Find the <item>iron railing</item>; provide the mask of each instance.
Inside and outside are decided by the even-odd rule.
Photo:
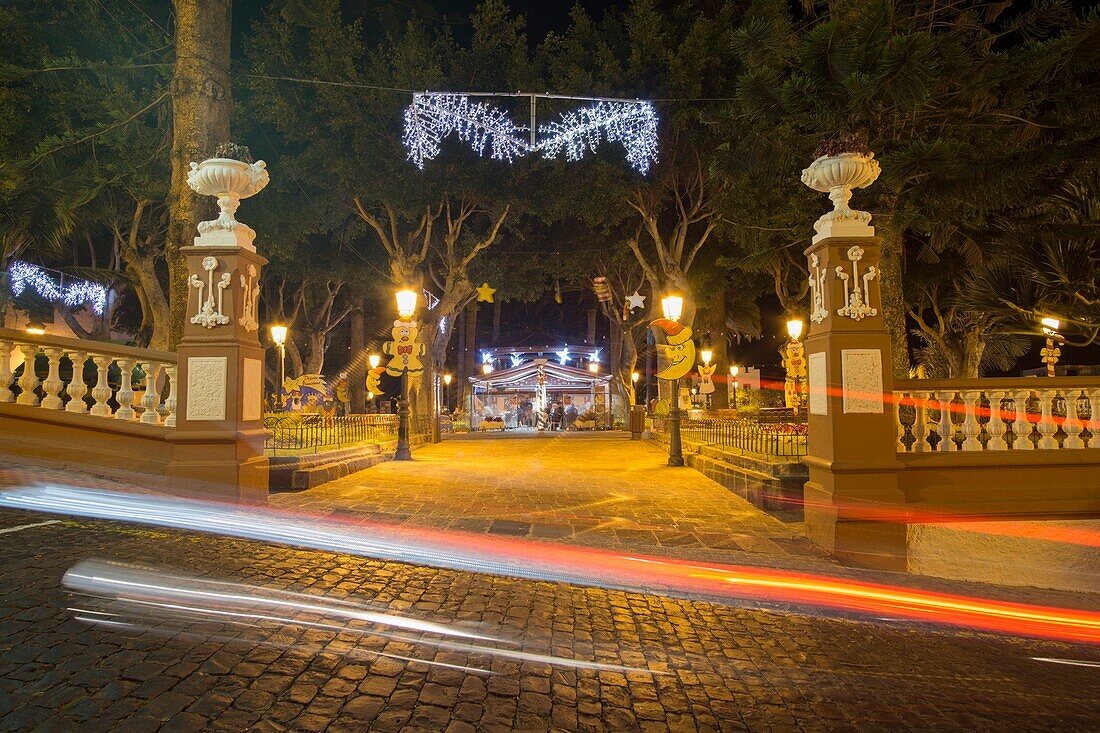
[[[272,432],[265,442],[265,452],[271,455],[318,452],[366,442],[383,442],[397,439],[397,416],[390,414],[363,414],[335,417],[305,414],[305,415],[271,416],[264,419],[264,428]]]
[[[683,440],[694,443],[726,447],[752,454],[781,458],[796,458],[807,454],[806,423],[782,422],[765,423],[750,419],[709,419],[695,420],[681,418],[681,435]],[[653,429],[659,432],[667,432],[667,416],[653,418]]]

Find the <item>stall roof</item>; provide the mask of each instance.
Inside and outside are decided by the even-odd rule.
[[[557,388],[574,386],[588,388],[595,385],[607,385],[612,380],[612,375],[605,373],[593,373],[589,371],[555,363],[545,359],[537,359],[517,366],[495,371],[488,375],[480,375],[469,378],[471,383],[476,389],[500,388],[530,386],[533,390],[537,385],[538,370],[541,366],[546,377],[546,387]]]

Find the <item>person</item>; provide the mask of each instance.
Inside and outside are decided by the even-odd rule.
[[[551,430],[554,431],[561,429],[564,416],[563,409],[561,403],[554,403],[552,407],[550,418],[551,424]]]
[[[573,429],[578,414],[575,406],[571,403],[565,408],[564,415],[564,429],[569,430]]]

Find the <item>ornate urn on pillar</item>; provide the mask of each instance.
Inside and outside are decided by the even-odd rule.
[[[188,186],[197,193],[217,197],[220,214],[216,219],[200,222],[197,226],[201,236],[195,238],[195,246],[239,246],[254,251],[255,230],[236,220],[235,216],[240,200],[255,195],[266,187],[269,178],[264,161],[251,162],[247,148],[230,144],[217,147],[216,157],[197,163],[191,162],[188,177]]]
[[[849,204],[853,188],[864,188],[875,182],[880,174],[880,167],[872,152],[855,136],[842,134],[822,144],[816,152],[817,156],[813,163],[802,171],[801,180],[807,186],[817,191],[827,193],[834,206],[833,210],[821,216],[813,226],[817,233],[811,241],[815,243],[827,237],[853,237],[874,236],[874,228],[870,226],[871,216],[869,212],[850,209]]]

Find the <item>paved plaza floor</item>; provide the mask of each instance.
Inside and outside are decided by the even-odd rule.
[[[448,436],[442,443],[418,448],[411,463],[389,462],[308,491],[272,495],[271,504],[325,513],[337,512],[375,521],[527,538],[603,548],[638,550],[651,554],[775,565],[834,565],[806,540],[800,523],[783,523],[690,468],[665,466],[663,448],[647,441],[631,441],[626,433],[554,433],[510,432]]]
[[[1088,731],[1100,728],[1100,649],[1094,646],[1028,639],[905,622],[823,616],[803,608],[754,609],[679,598],[444,570],[200,533],[0,510],[0,730],[237,731],[572,731]],[[834,565],[803,543],[799,529],[763,514],[689,469],[666,469],[659,451],[619,436],[564,436],[455,439],[416,452],[412,464],[384,464],[313,491],[272,497],[277,507],[403,523],[680,556],[687,553],[829,568]],[[258,592],[297,591],[330,603],[349,602],[510,641],[527,659],[432,645],[420,636],[388,637],[371,624],[355,621],[331,628],[273,616],[217,627],[183,611],[173,620],[134,626],[86,623],[91,600],[63,589],[60,577],[76,563],[93,558],[154,568],[169,582],[170,574],[239,583]],[[119,488],[119,481],[0,463],[0,479],[8,485],[43,479],[97,488]],[[630,671],[588,669],[536,660],[532,654],[626,666]]]

